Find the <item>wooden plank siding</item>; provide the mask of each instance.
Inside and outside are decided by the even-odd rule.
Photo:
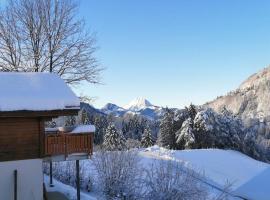
[[[80,134],[76,133],[76,134],[65,133],[62,133],[58,134],[46,134],[45,137],[45,156],[64,155],[67,157],[69,154],[78,153],[84,153],[90,155],[92,155],[93,151],[93,133],[84,133]]]
[[[67,133],[45,134],[44,122],[44,118],[0,118],[0,162],[3,161],[21,160],[30,159],[43,158],[47,156],[64,155],[67,157],[69,154],[78,153],[84,153],[88,155],[92,155],[93,151],[93,141],[94,133],[77,133],[75,134]]]
[[[44,128],[39,118],[0,118],[0,161],[21,160],[26,159],[30,159],[39,158],[42,150],[40,147],[40,143],[42,135],[41,130]]]

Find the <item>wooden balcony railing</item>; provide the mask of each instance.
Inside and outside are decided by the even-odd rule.
[[[74,134],[68,133],[62,133],[58,134],[46,134],[45,137],[45,156],[64,155],[66,157],[71,154],[80,153],[84,153],[88,155],[92,155],[93,151],[93,133],[78,133]]]

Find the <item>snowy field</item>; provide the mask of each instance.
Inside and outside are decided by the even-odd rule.
[[[270,165],[262,162],[257,161],[247,156],[236,151],[228,150],[211,149],[189,150],[185,150],[181,151],[177,150],[169,150],[156,146],[139,150],[139,155],[141,158],[140,164],[147,168],[155,160],[169,160],[183,163],[186,167],[191,168],[202,174],[206,177],[204,181],[209,186],[213,186],[211,192],[216,193],[219,187],[221,189],[226,185],[231,184],[230,189],[231,199],[265,200],[269,200],[270,192],[269,188],[270,182]],[[54,189],[48,188],[51,190],[61,191],[66,194],[72,200],[76,195],[76,190],[73,188],[56,181]],[[99,199],[96,193],[82,193],[82,199]],[[91,160],[87,161],[83,161],[82,164],[88,167],[92,168]],[[47,176],[45,176],[45,182],[49,182]],[[236,198],[241,197],[243,198]]]

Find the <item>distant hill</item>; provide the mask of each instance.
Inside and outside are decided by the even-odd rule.
[[[97,115],[95,114],[101,115],[105,115],[107,114],[98,109],[87,103],[81,102],[80,105],[81,110],[85,109],[83,110],[85,110],[92,115]]]
[[[270,122],[270,66],[256,73],[251,76],[246,80],[234,91],[230,92],[226,95],[218,98],[212,101],[205,104],[204,106],[210,107],[217,111],[218,111],[225,106],[234,113],[240,115],[244,119],[252,119],[256,118],[265,121],[265,120]]]
[[[126,110],[125,109],[121,107],[116,105],[117,104],[107,103],[107,104],[99,110],[102,112],[108,114],[113,114],[118,117],[119,116],[123,116],[126,112]]]

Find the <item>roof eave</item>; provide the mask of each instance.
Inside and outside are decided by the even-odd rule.
[[[50,117],[67,116],[78,115],[78,113],[80,109],[78,108],[68,108],[70,109],[56,110],[38,111],[23,110],[13,111],[0,111],[0,118],[7,117]]]

